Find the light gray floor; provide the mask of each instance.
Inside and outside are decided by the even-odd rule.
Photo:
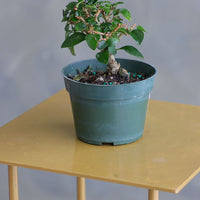
[[[62,10],[69,0],[62,0],[58,1],[50,0],[37,0],[33,1],[27,0],[0,0],[0,126],[6,123],[55,93],[64,87],[61,72],[62,67],[71,62],[83,59],[93,58],[95,54],[88,49],[85,44],[81,44],[76,50],[78,55],[74,58],[65,50],[59,48],[64,38],[64,24],[60,23],[62,16]],[[158,74],[153,92],[150,98],[159,100],[183,103],[187,104],[200,105],[199,79],[200,73],[199,59],[200,47],[200,30],[199,26],[200,12],[200,0],[170,0],[166,1],[154,0],[126,0],[125,6],[130,9],[133,14],[134,23],[143,25],[147,31],[144,42],[140,49],[143,53],[146,61],[156,66],[158,70]],[[76,182],[74,177],[67,176],[32,170],[20,168],[19,171],[20,195],[20,200],[70,200],[75,199],[76,192],[75,189]],[[91,180],[87,180],[87,196],[88,200],[106,200],[111,199],[120,200],[122,199],[131,200],[147,199],[147,190],[143,189]],[[165,200],[200,200],[200,175],[198,175],[177,195],[161,192],[160,199]],[[0,200],[8,200],[7,175],[7,169],[5,165],[0,165]],[[123,53],[119,53],[117,57],[133,58]],[[128,39],[123,43],[129,44],[133,41]]]

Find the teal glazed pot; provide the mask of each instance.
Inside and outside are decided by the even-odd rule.
[[[73,114],[77,137],[84,142],[96,145],[108,144],[119,145],[130,143],[135,141],[142,137],[144,129],[146,114],[150,91],[152,90],[156,73],[156,69],[152,66],[146,63],[140,61],[124,59],[117,59],[121,66],[131,72],[144,72],[148,75],[147,79],[137,82],[127,84],[115,85],[100,85],[81,83],[68,78],[68,74],[76,75],[78,68],[82,73],[90,64],[93,71],[106,70],[106,65],[103,64],[94,59],[91,59],[73,63],[63,68],[62,72],[63,72],[66,89],[70,95]]]

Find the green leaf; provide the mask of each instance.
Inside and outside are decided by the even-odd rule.
[[[118,16],[120,12],[119,9],[114,9],[113,12],[113,16]]]
[[[124,50],[128,53],[132,55],[140,58],[144,58],[144,55],[143,57],[142,53],[139,52],[135,47],[131,46],[124,46],[119,49],[117,50]]]
[[[76,7],[77,2],[71,2],[66,6],[67,10],[74,10],[75,5]]]
[[[73,15],[69,17],[71,18],[68,19],[68,21],[72,21],[74,23],[78,22],[80,20],[78,19],[77,18],[75,15]],[[75,14],[75,13],[74,12],[74,14]]]
[[[112,23],[108,22],[105,22],[99,25],[103,28],[104,28],[108,26],[112,26]]]
[[[131,14],[128,10],[124,8],[119,8],[121,9],[118,9],[121,14],[128,20],[131,21],[132,19],[131,18]]]
[[[87,3],[90,4],[94,4],[98,1],[96,0],[87,0]]]
[[[99,50],[106,49],[104,48],[108,47],[108,45],[106,41],[104,40],[100,42],[99,41],[98,48]]]
[[[93,0],[93,4],[97,3],[99,1],[97,0]]]
[[[107,3],[106,5],[105,3],[105,7],[110,8],[112,6],[111,3]]]
[[[111,9],[112,8],[110,8],[100,5],[100,7],[103,11],[104,9],[104,12],[108,15],[110,13]]]
[[[80,4],[81,4],[83,0],[81,1],[79,1],[76,5],[75,7],[78,8]]]
[[[87,34],[85,38],[88,45],[92,50],[95,50],[97,47],[97,40],[96,40],[94,35],[90,34],[88,34],[88,36]]]
[[[115,48],[115,46],[110,46],[109,48],[108,46],[108,50],[110,54],[115,55],[116,55],[117,51]]]
[[[104,50],[96,54],[96,57],[98,61],[104,64],[107,64],[109,59],[109,54],[108,49],[104,49]]]
[[[97,7],[94,5],[86,5],[85,8],[88,8],[93,9],[91,8],[95,9]]]
[[[72,34],[72,35],[67,38],[66,39],[61,46],[61,48],[71,47],[76,45],[85,40],[85,34],[77,32],[77,33]]]
[[[117,2],[113,4],[112,5],[112,6],[116,6],[122,4],[124,4],[124,2]]]
[[[116,31],[124,34],[129,34],[127,30],[124,28],[120,28]]]
[[[69,24],[66,24],[65,26],[65,30],[66,32],[69,31]]]
[[[65,36],[65,40],[69,37],[72,32],[73,31],[68,30],[70,31],[66,31]]]
[[[115,46],[119,41],[119,38],[113,38],[115,37],[111,38],[110,38],[106,41],[109,47],[111,46]]]
[[[102,32],[102,28],[97,25],[95,25],[94,28],[95,32],[96,31]]]
[[[75,30],[78,31],[82,31],[86,29],[87,27],[85,23],[81,21],[81,22],[75,24]]]
[[[145,32],[147,31],[141,26],[139,24],[137,27],[137,31],[138,30]]]
[[[87,18],[86,22],[87,22],[91,25],[96,26],[94,25],[98,25],[98,24],[94,19],[89,17],[90,18]]]
[[[63,16],[61,23],[62,22],[68,21],[66,20],[68,19],[67,16]]]
[[[118,14],[114,16],[113,19],[113,23],[117,25],[118,23],[122,23],[123,20]]]
[[[94,35],[97,41],[99,41],[101,37],[99,34],[96,34]]]
[[[74,46],[70,47],[68,47],[72,55],[76,56]]]
[[[144,38],[144,34],[143,31],[138,30],[134,30],[129,33],[134,40],[140,45],[142,42]]]
[[[111,32],[112,23],[108,22],[105,22],[100,25],[100,26],[104,33],[109,32]]]
[[[110,1],[100,1],[99,3],[101,4],[106,3],[110,3]]]
[[[69,11],[67,10],[63,10],[63,16],[66,16],[67,15]]]

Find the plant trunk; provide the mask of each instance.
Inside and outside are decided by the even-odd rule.
[[[111,72],[113,74],[117,74],[120,68],[120,64],[118,63],[117,62],[115,59],[114,55],[110,54],[109,55],[109,59],[107,67],[109,72]]]
[[[108,71],[114,75],[118,73],[125,78],[129,78],[129,74],[126,69],[120,67],[120,63],[118,63],[115,59],[114,55],[110,54],[109,55],[109,59],[107,67]]]

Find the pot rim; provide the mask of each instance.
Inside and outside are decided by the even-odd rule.
[[[70,63],[61,70],[63,71],[61,71],[64,78],[68,79],[67,80],[76,84],[84,85],[85,86],[102,87],[124,87],[128,85],[130,86],[134,84],[135,85],[140,83],[146,81],[155,77],[157,73],[157,68],[154,66],[146,62],[141,61],[132,59],[120,58],[116,58],[116,60],[123,60],[134,61],[146,64],[153,68],[155,70],[154,74],[147,78],[146,79],[135,82],[130,83],[126,84],[110,85],[103,85],[87,83],[80,82],[73,80],[66,75],[64,73],[64,69],[69,66],[73,64],[79,63],[80,62],[84,62],[93,60],[93,61],[98,59],[87,59],[81,60],[74,62]]]

